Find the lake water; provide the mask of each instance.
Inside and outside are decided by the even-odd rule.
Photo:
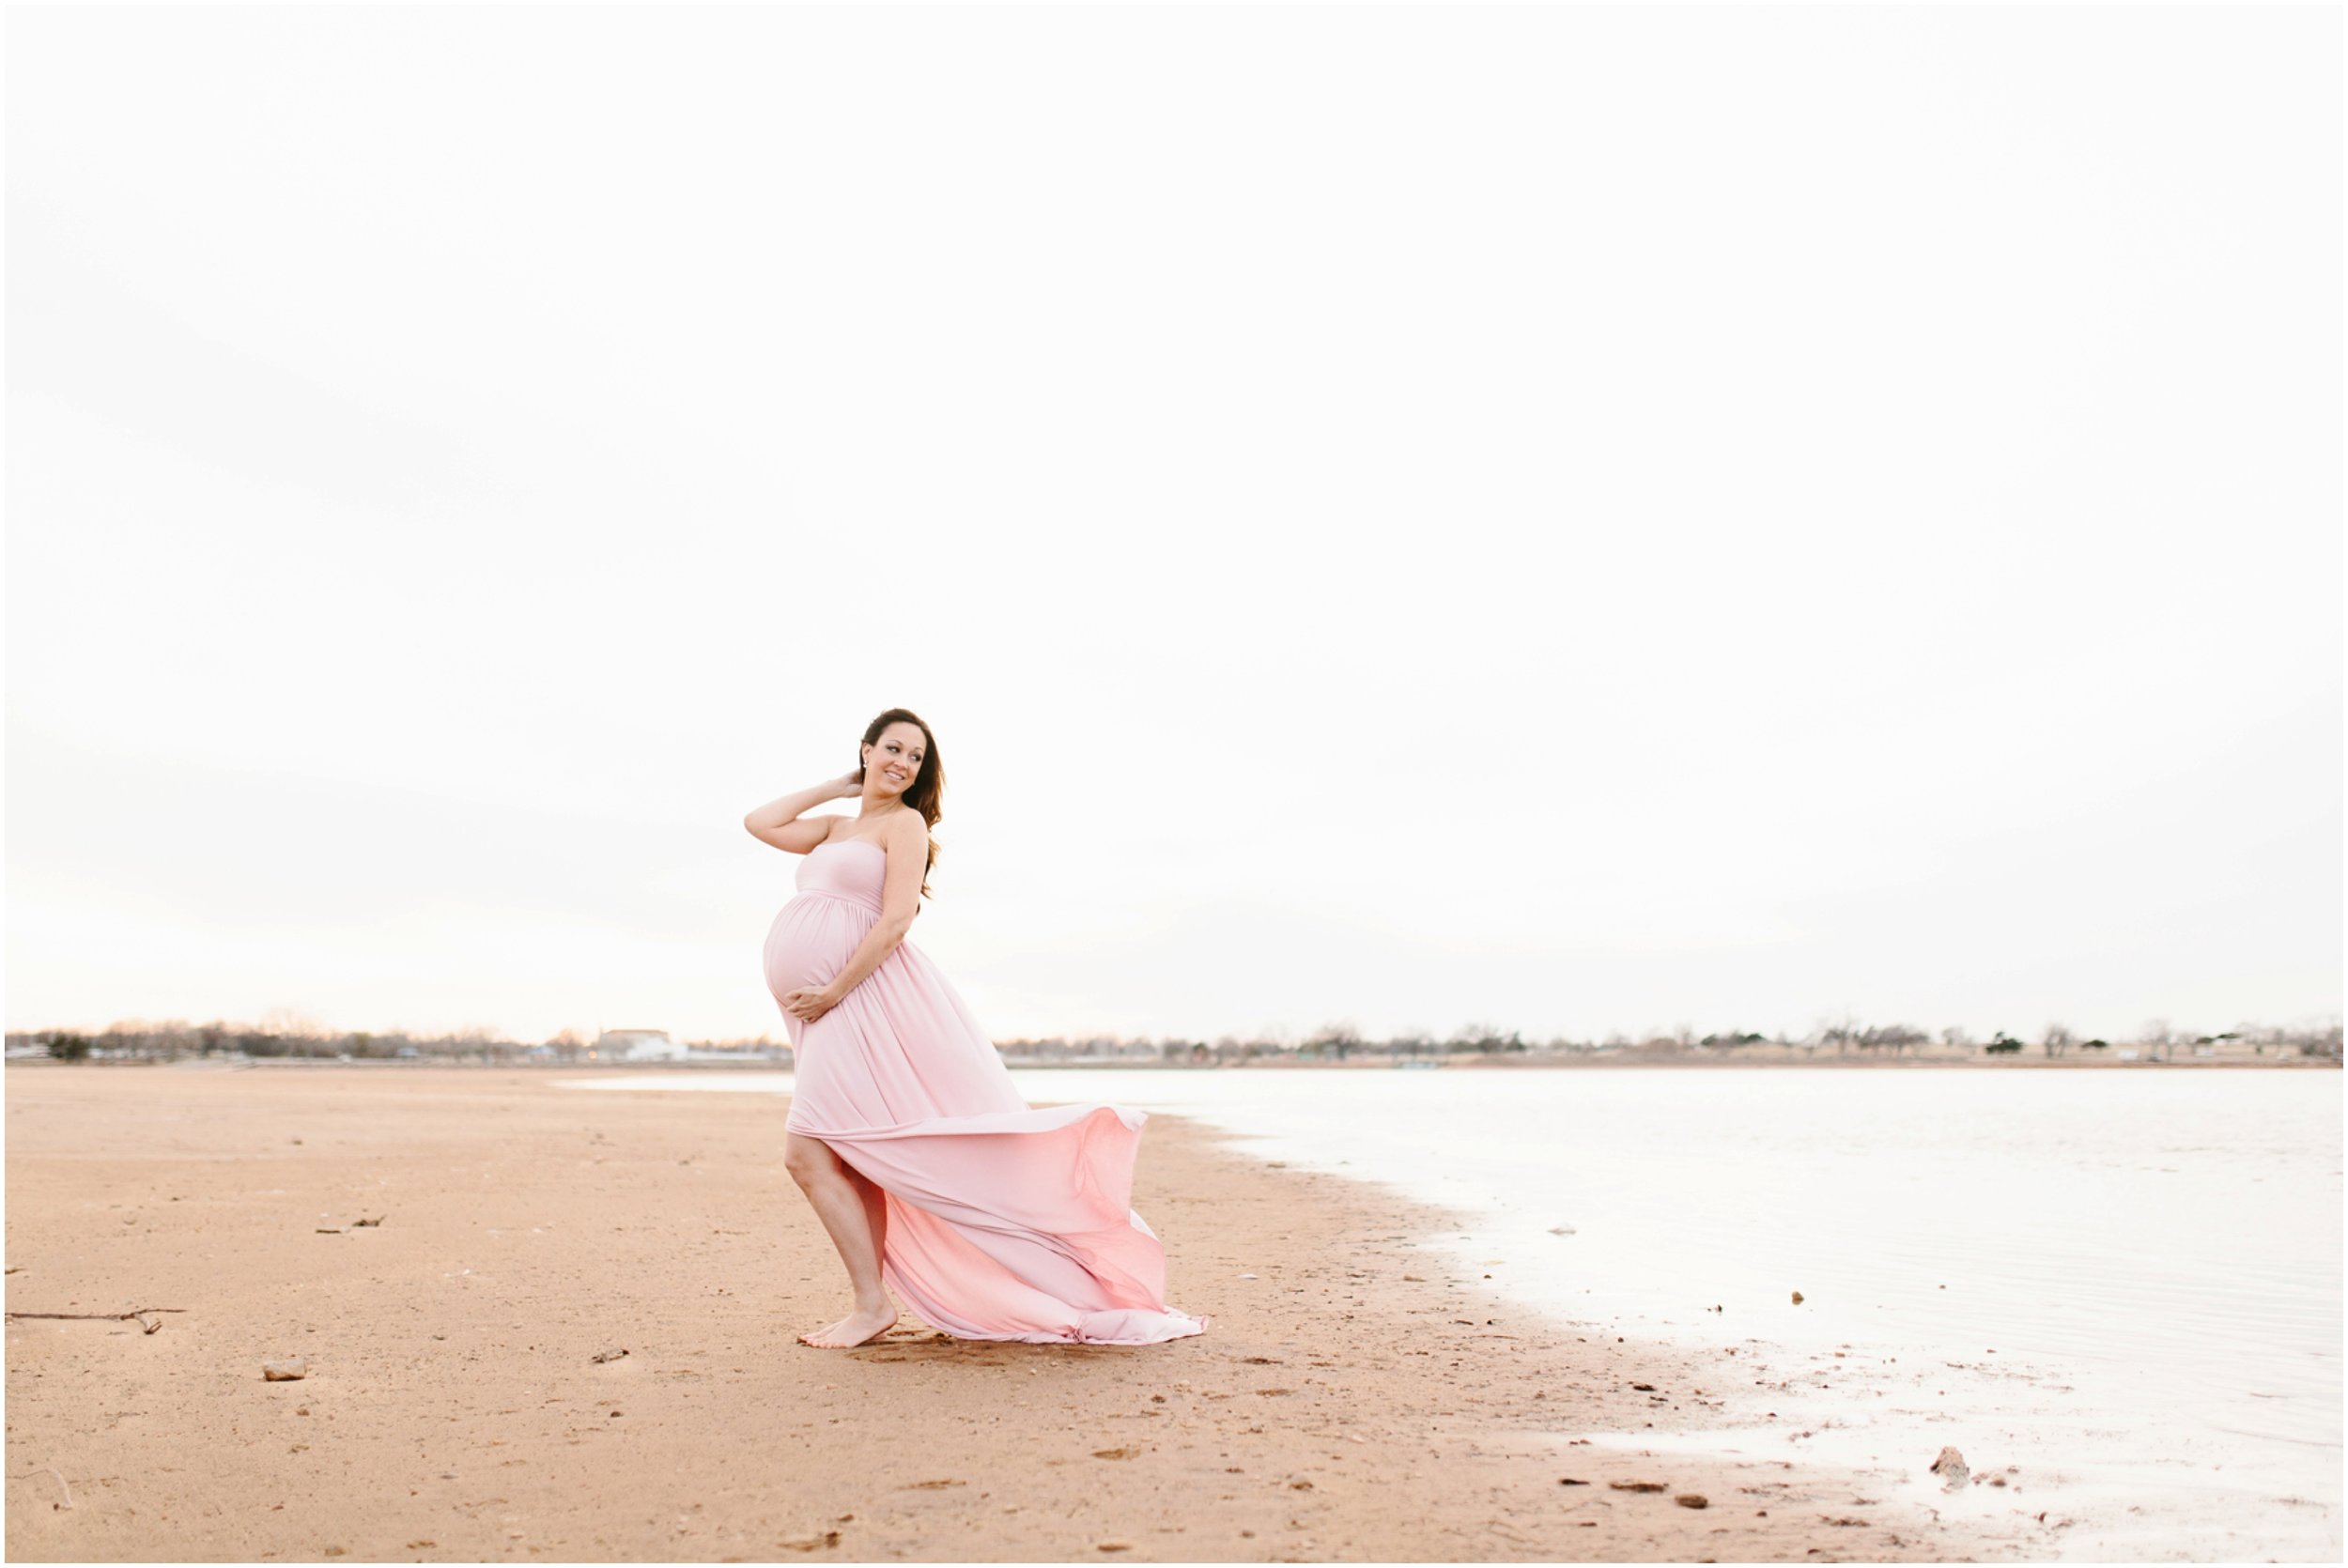
[[[1683,1440],[1702,1449],[1896,1469],[1944,1517],[2017,1511],[2066,1522],[2047,1553],[2076,1560],[2340,1560],[2341,1542],[2341,1077],[2324,1070],[1609,1068],[1576,1070],[1049,1069],[1016,1074],[1033,1102],[1103,1101],[1184,1115],[1235,1132],[1261,1156],[1362,1178],[1457,1209],[1460,1227],[1435,1239],[1456,1268],[1562,1319],[1620,1334],[1739,1350],[1738,1381],[1720,1388],[1740,1422]],[[614,1087],[788,1090],[790,1075],[729,1073],[592,1080]],[[1943,1496],[1925,1469],[1944,1443],[2011,1483]],[[1641,1431],[1618,1441],[1661,1452],[1675,1440]]]

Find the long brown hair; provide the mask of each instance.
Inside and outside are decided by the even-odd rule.
[[[893,723],[904,722],[919,727],[923,735],[923,758],[915,776],[901,797],[906,805],[920,812],[927,825],[934,828],[942,817],[943,769],[934,734],[926,723],[907,708],[891,708],[881,713],[868,727],[859,745],[859,762],[856,772],[859,786],[864,780],[861,746],[877,744],[884,731]],[[927,872],[934,868],[940,851],[934,836],[929,842],[920,896],[933,897],[927,884]]]

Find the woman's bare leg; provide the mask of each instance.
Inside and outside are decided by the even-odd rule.
[[[855,1174],[821,1140],[787,1133],[784,1164],[816,1212],[845,1265],[855,1295],[855,1311],[835,1325],[798,1336],[804,1343],[820,1347],[848,1347],[875,1338],[896,1323],[899,1313],[881,1280],[880,1260],[886,1222],[885,1197],[877,1187]]]
[[[842,1161],[842,1171],[857,1189],[865,1206],[876,1266],[886,1255],[886,1241],[888,1226],[888,1208],[885,1190]]]

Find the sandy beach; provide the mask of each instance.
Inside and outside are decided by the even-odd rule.
[[[1180,1117],[1151,1117],[1133,1200],[1168,1245],[1170,1301],[1213,1321],[1205,1336],[1138,1349],[953,1342],[907,1315],[883,1342],[840,1353],[794,1342],[844,1305],[838,1260],[781,1165],[782,1097],[573,1092],[551,1071],[354,1067],[222,1068],[17,1065],[7,1068],[7,1300],[11,1314],[178,1309],[137,1322],[14,1317],[8,1322],[7,1551],[13,1560],[1988,1560],[2050,1557],[2054,1539],[1948,1525],[1871,1476],[1791,1461],[1643,1455],[1639,1434],[1701,1434],[1733,1369],[1709,1351],[1676,1356],[1535,1317],[1421,1243],[1450,1217],[1337,1176],[1274,1167]],[[305,1360],[301,1381],[265,1381],[264,1361]]]

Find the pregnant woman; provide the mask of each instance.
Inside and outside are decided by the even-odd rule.
[[[1031,1110],[973,1016],[939,969],[907,940],[935,853],[928,830],[941,816],[943,768],[926,723],[901,707],[882,713],[865,730],[857,771],[760,807],[743,820],[760,840],[801,856],[794,897],[778,915],[765,942],[764,967],[796,1054],[796,1086],[786,1122],[785,1163],[840,1252],[854,1293],[854,1310],[835,1325],[798,1336],[809,1345],[846,1348],[878,1337],[898,1321],[890,1289],[922,1319],[955,1338],[1047,1343],[1149,1345],[1201,1332],[1208,1324],[1166,1305],[1164,1248],[1128,1200],[1144,1114],[1102,1104]],[[858,798],[857,814],[801,817],[823,800]]]

